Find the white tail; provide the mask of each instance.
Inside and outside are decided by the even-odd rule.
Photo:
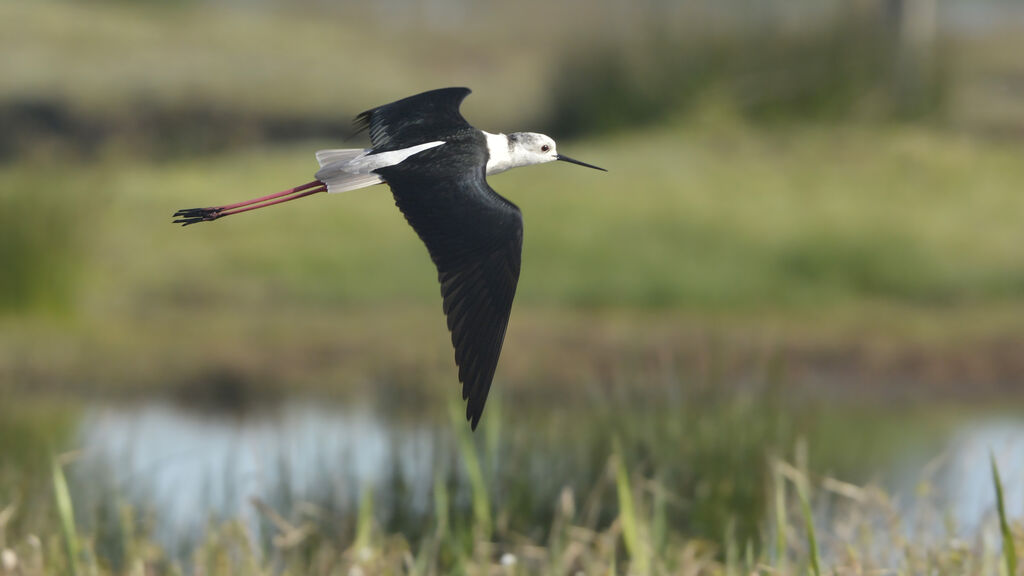
[[[316,152],[316,157],[318,162],[321,167],[338,162],[348,162],[366,153],[370,150],[364,149],[329,149],[327,150],[320,150]]]
[[[362,188],[378,184],[384,181],[378,175],[371,173],[357,173],[349,164],[370,151],[365,149],[333,149],[316,151],[316,156],[321,169],[316,173],[315,178],[325,183],[329,193],[338,193]]]
[[[326,184],[329,193],[337,193],[367,187],[383,182],[382,178],[373,172],[377,169],[392,166],[419,152],[442,145],[444,141],[435,141],[403,149],[373,154],[371,149],[344,149],[322,150],[315,153],[321,168],[315,175],[316,179]]]

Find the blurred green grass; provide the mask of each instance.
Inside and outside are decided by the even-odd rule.
[[[0,277],[0,310],[10,311],[47,309],[52,310],[67,309],[71,303],[83,254],[77,249],[80,244],[81,219],[90,218],[82,209],[86,204],[81,197],[75,198],[75,184],[56,178],[52,179],[40,190],[40,178],[28,172],[20,171],[3,171],[0,175],[0,259],[4,272]],[[64,192],[51,194],[47,191],[62,188]]]
[[[522,207],[525,218],[524,268],[517,303],[526,306],[661,308],[720,311],[841,306],[877,302],[914,306],[1003,304],[1024,296],[1024,233],[1017,217],[1024,209],[1024,198],[1016,191],[1024,172],[1015,148],[921,129],[797,128],[766,132],[681,125],[604,141],[563,144],[562,150],[610,168],[608,175],[553,164],[493,178],[492,185]],[[217,299],[249,296],[345,306],[388,303],[433,304],[437,294],[429,258],[396,210],[386,187],[308,200],[207,225],[178,229],[165,221],[175,208],[235,201],[304,182],[313,169],[308,149],[263,149],[214,159],[118,167],[109,208],[92,231],[100,258],[92,263],[120,296],[157,305],[197,290]]]
[[[520,28],[500,25],[521,12],[517,7],[496,5],[479,15],[485,18],[465,34],[453,35],[445,23],[407,22],[387,8],[352,5],[338,7],[306,2],[297,11],[282,3],[248,4],[175,2],[153,3],[97,2],[86,4],[53,0],[32,3],[0,2],[0,54],[5,54],[5,80],[0,89],[0,101],[23,99],[55,100],[99,117],[114,116],[132,107],[167,108],[197,105],[227,110],[267,113],[282,112],[335,117],[354,114],[375,104],[395,99],[413,87],[424,89],[462,84],[472,77],[474,88],[491,96],[466,104],[471,112],[506,121],[540,112],[541,85],[531,82],[510,82],[514,78],[541,77],[546,71],[547,54],[560,43],[579,36],[590,19],[587,15],[573,15],[571,34],[549,35],[553,22]],[[549,7],[545,12],[566,24],[568,7]],[[515,45],[517,50],[495,50],[501,46]]]
[[[684,24],[654,11],[642,13],[649,19],[642,34],[611,35],[569,51],[560,61],[559,70],[552,81],[548,126],[557,134],[572,135],[631,130],[660,122],[668,116],[688,113],[710,96],[729,102],[744,118],[761,123],[797,122],[858,119],[935,121],[947,117],[949,95],[956,85],[953,37],[944,29],[913,50],[900,35],[901,26],[894,15],[900,12],[880,2],[836,2],[799,25],[765,14],[753,24],[742,25],[743,19],[733,14],[730,24],[700,26],[691,21]]]
[[[60,150],[59,125],[85,143],[76,153],[92,155],[95,141],[121,154],[181,154],[191,150],[220,149],[267,137],[268,122],[287,134],[296,125],[330,125],[368,107],[413,92],[446,85],[470,85],[481,95],[466,101],[467,116],[493,129],[550,129],[563,136],[652,124],[698,106],[704,97],[725,97],[750,120],[925,119],[1006,134],[1019,133],[1024,111],[1011,96],[1021,69],[1008,55],[1019,51],[1019,35],[1012,26],[990,26],[983,35],[966,33],[967,25],[939,17],[939,35],[918,68],[907,70],[891,11],[882,3],[839,0],[795,18],[784,3],[771,3],[749,15],[738,1],[673,7],[643,6],[624,16],[615,0],[604,0],[589,10],[531,0],[517,5],[491,4],[485,9],[434,10],[423,7],[366,6],[305,3],[297,11],[280,2],[238,4],[215,2],[122,3],[96,2],[85,5],[57,0],[0,4],[0,52],[6,56],[5,81],[0,87],[0,113],[21,129],[19,113],[34,111],[41,126],[26,127],[45,134],[37,147]],[[12,135],[0,141],[0,151],[20,157],[32,155]]]
[[[669,350],[698,365],[707,340],[760,356],[786,351],[859,370],[901,371],[1001,382],[1019,368],[1019,313],[1024,287],[1024,233],[1017,217],[1024,209],[1018,186],[1024,176],[1016,145],[927,127],[810,125],[752,129],[723,108],[712,106],[697,118],[630,135],[560,144],[563,151],[611,169],[605,174],[556,163],[493,177],[492,185],[522,207],[525,218],[524,266],[503,367],[519,382],[578,379],[601,366],[595,348],[613,357],[648,356]],[[43,165],[27,163],[0,168],[0,179],[36,193],[0,210],[10,229],[27,225],[24,204],[47,206],[74,235],[40,234],[7,246],[4,266],[34,266],[37,278],[53,273],[52,260],[74,263],[60,293],[72,323],[38,322],[9,296],[2,333],[7,385],[36,381],[118,388],[225,379],[277,387],[300,380],[339,381],[338,372],[359,379],[450,380],[450,359],[434,271],[424,248],[401,216],[385,186],[311,199],[183,229],[169,222],[178,208],[238,201],[306,182],[315,166],[311,151],[331,144],[314,142],[292,147],[257,147],[233,154],[151,163],[112,158],[97,164],[68,164],[53,172]],[[548,342],[552,351],[537,350],[537,342]]]

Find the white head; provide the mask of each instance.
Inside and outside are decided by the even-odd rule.
[[[498,135],[486,134],[490,156],[487,167],[487,174],[493,174],[517,167],[545,163],[557,160],[568,162],[604,171],[604,169],[558,154],[555,141],[551,138],[543,134],[527,132],[518,132],[507,135]]]

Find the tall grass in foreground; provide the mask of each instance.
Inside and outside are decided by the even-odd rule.
[[[1016,574],[1014,537],[1001,498],[1001,484],[995,464],[991,467],[1003,541],[1002,552],[980,533],[964,539],[954,534],[942,536],[911,529],[907,512],[897,509],[885,494],[870,486],[852,486],[831,478],[815,479],[787,461],[773,460],[775,501],[783,505],[763,530],[777,532],[773,546],[756,547],[729,538],[720,546],[664,529],[663,516],[673,513],[675,505],[656,480],[631,470],[628,456],[616,450],[594,490],[609,488],[617,492],[617,507],[610,522],[593,525],[595,498],[584,498],[580,506],[570,489],[555,502],[550,540],[540,541],[498,528],[492,535],[474,529],[470,538],[442,513],[430,533],[418,546],[402,534],[388,534],[373,522],[373,498],[364,498],[356,512],[359,526],[350,537],[331,538],[309,524],[296,525],[294,512],[274,510],[263,502],[253,503],[260,514],[271,519],[275,533],[271,546],[261,547],[245,522],[237,518],[213,524],[197,539],[201,543],[188,559],[175,559],[143,533],[123,525],[125,558],[115,562],[99,553],[97,534],[81,533],[71,524],[64,533],[8,534],[0,522],[0,575],[33,576],[39,574],[237,574],[504,574],[676,574],[699,575],[770,574],[890,574],[979,575]],[[61,465],[54,461],[53,482],[62,523],[73,521]],[[443,481],[435,482],[435,497],[441,511],[450,497]],[[811,512],[825,505],[832,511],[824,517]],[[795,506],[787,506],[789,490],[797,491]],[[129,515],[121,515],[119,522],[129,523]],[[1000,554],[1007,564],[1000,569]],[[995,527],[982,526],[981,533]]]
[[[1017,575],[1017,564],[1016,547],[1006,512],[1003,493],[1003,489],[994,453],[990,454],[991,469],[996,497],[996,505],[999,519],[999,523],[1002,540],[1003,552],[1007,573],[1008,575]]]
[[[78,567],[78,555],[80,547],[78,541],[71,498],[66,479],[63,472],[61,459],[54,457],[52,461],[54,495],[67,557],[68,573],[72,576],[76,576],[80,571]]]

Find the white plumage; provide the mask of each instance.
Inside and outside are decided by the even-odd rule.
[[[316,156],[321,168],[315,175],[316,179],[326,184],[329,193],[338,193],[366,187],[382,183],[383,179],[372,171],[400,163],[414,154],[442,145],[444,141],[435,141],[398,150],[371,154],[372,149],[334,149],[317,151]]]

